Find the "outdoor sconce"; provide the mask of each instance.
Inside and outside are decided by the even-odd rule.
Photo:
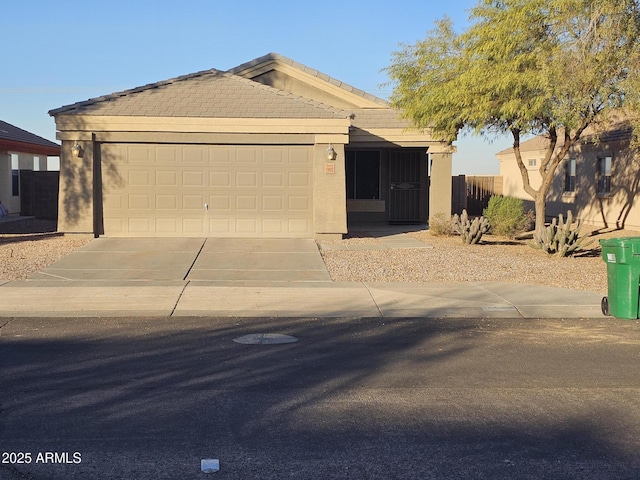
[[[84,151],[82,147],[79,143],[76,142],[73,146],[71,150],[73,155],[78,158],[82,158],[84,154]]]
[[[332,161],[336,160],[337,156],[337,152],[334,149],[332,144],[330,144],[326,151],[326,155],[328,160]]]

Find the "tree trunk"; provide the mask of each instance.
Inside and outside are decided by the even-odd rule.
[[[545,228],[546,220],[546,196],[543,192],[538,192],[534,198],[535,208],[535,234],[534,238],[541,238]]]

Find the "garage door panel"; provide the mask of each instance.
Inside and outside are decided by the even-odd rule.
[[[214,171],[209,173],[209,185],[212,187],[227,187],[232,188],[232,174],[228,171]]]
[[[284,212],[285,199],[280,195],[276,196],[262,196],[262,208],[264,212],[276,212],[280,213]]]
[[[244,171],[236,173],[236,184],[235,182],[236,187],[246,187],[253,188],[258,187],[258,176],[257,172],[249,172]]]
[[[156,209],[160,211],[165,210],[172,210],[174,211],[178,209],[179,202],[176,194],[169,194],[167,195],[156,195],[155,199],[156,201]]]
[[[230,212],[231,210],[231,195],[210,195],[209,207],[211,211],[215,211]]]
[[[103,207],[105,234],[113,236],[183,236],[196,235],[262,237],[309,237],[313,236],[312,221],[312,198],[311,147],[181,145],[103,145]]]
[[[177,173],[174,169],[173,171],[167,170],[156,171],[155,178],[156,186],[171,187],[178,187],[178,178]]]
[[[138,216],[134,217],[128,217],[128,230],[130,233],[142,235],[150,235],[154,233],[153,229],[151,227],[152,225],[152,219],[148,217],[143,217]]]
[[[176,165],[181,163],[182,159],[178,147],[171,145],[173,146],[155,146],[155,164]]]
[[[148,210],[152,208],[152,203],[148,195],[144,194],[132,194],[128,196],[128,206],[129,210]]]
[[[204,210],[205,201],[203,195],[182,195],[182,210]]]
[[[171,235],[180,230],[178,227],[178,218],[156,218],[155,223],[155,229],[157,234],[166,235]]]
[[[182,172],[182,186],[187,188],[192,187],[205,187],[204,176],[204,172],[201,170],[186,170]]]
[[[235,200],[236,206],[236,210],[241,211],[250,211],[254,212],[258,210],[258,198],[254,195],[236,195]]]
[[[186,235],[203,235],[209,232],[205,232],[205,223],[204,218],[186,218],[182,220],[182,232]]]
[[[232,148],[228,146],[210,146],[208,149],[208,159],[210,164],[221,165],[232,164]]]

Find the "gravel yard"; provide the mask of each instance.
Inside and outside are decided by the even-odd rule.
[[[512,241],[492,236],[484,236],[482,245],[464,246],[458,237],[435,237],[425,230],[407,233],[432,248],[387,250],[328,250],[321,248],[321,252],[332,279],[336,281],[433,282],[501,281],[552,286],[607,294],[606,264],[601,260],[598,239],[608,237],[640,236],[640,232],[621,230],[594,235],[594,243],[581,255],[568,258],[551,257],[528,246],[526,240]],[[90,241],[93,235],[63,235],[55,232],[55,222],[36,220],[0,223],[0,280],[24,279]],[[379,245],[378,240],[364,231],[334,243],[347,245]]]
[[[527,240],[514,241],[489,235],[483,237],[481,245],[463,245],[459,237],[436,237],[427,231],[409,232],[413,236],[433,248],[423,249],[379,250],[322,250],[323,257],[333,281],[433,282],[499,281],[560,287],[607,294],[607,278],[606,265],[600,257],[599,238],[640,236],[640,232],[620,230],[593,235],[594,242],[580,256],[564,258],[550,256],[527,245]],[[377,240],[363,232],[356,236],[336,242],[348,245],[376,244]]]
[[[56,221],[51,221],[30,219],[24,220],[0,223],[0,280],[14,280],[25,279],[48,265],[52,264],[73,251],[89,242],[94,237],[90,235],[63,235],[56,232]]]

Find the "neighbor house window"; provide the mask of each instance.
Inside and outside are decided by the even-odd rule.
[[[528,162],[528,167],[531,168],[535,168],[537,165],[537,160],[535,159],[529,159]]]
[[[16,197],[19,196],[19,158],[17,154],[11,154],[11,167],[12,189],[12,196]]]
[[[598,163],[598,180],[597,195],[609,195],[611,192],[611,179],[612,161],[612,157],[609,156],[605,157],[600,157],[597,159]]]
[[[576,189],[576,158],[570,158],[565,162],[564,167],[564,193],[574,193]]]
[[[346,189],[347,199],[380,199],[380,151],[346,151]]]

